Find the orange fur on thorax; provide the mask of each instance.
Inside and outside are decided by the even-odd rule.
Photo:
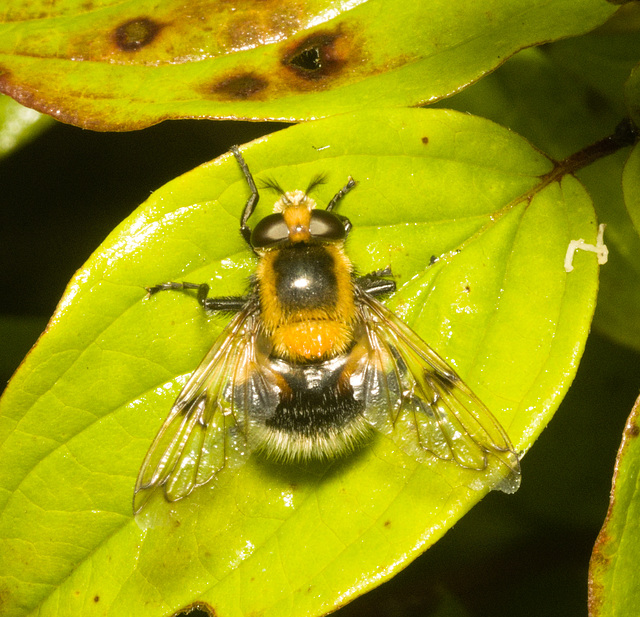
[[[339,353],[343,353],[350,338],[350,328],[337,321],[324,319],[311,321],[295,322],[279,326],[274,333],[274,342],[277,350],[292,359],[320,360],[325,357],[330,357]]]
[[[276,291],[273,264],[277,251],[269,251],[262,254],[257,271],[257,277],[260,282],[260,295],[263,324],[268,335],[272,338],[277,355],[296,361],[315,360],[332,357],[345,352],[351,343],[353,325],[356,316],[352,276],[352,266],[341,245],[327,245],[325,249],[333,255],[335,268],[337,300],[334,306],[301,310],[293,314],[287,313],[279,302]]]

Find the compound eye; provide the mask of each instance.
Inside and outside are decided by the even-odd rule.
[[[347,236],[343,222],[336,216],[325,210],[312,210],[311,215],[309,231],[311,236],[328,240],[342,240]]]
[[[255,248],[265,248],[270,246],[287,240],[289,236],[289,230],[282,213],[276,213],[267,216],[258,222],[251,234],[251,245]]]

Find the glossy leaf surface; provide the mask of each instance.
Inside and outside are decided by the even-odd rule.
[[[381,437],[355,455],[329,465],[279,466],[254,457],[236,474],[227,474],[172,505],[157,499],[134,520],[131,503],[136,475],[145,453],[186,377],[194,370],[227,319],[203,314],[192,295],[166,292],[147,299],[144,286],[168,280],[209,281],[217,295],[241,294],[256,262],[238,233],[238,220],[249,191],[232,156],[226,156],[198,168],[162,187],[109,237],[73,279],[45,335],[17,373],[2,401],[0,467],[0,583],[6,615],[168,615],[195,602],[207,603],[220,617],[258,612],[267,615],[320,615],[384,581],[432,544],[489,490],[470,490],[475,473],[447,463],[419,464]],[[325,204],[350,174],[359,184],[339,208],[354,224],[346,250],[361,273],[391,266],[399,289],[387,303],[448,361],[503,424],[516,448],[526,451],[553,414],[575,373],[593,313],[598,273],[595,255],[577,252],[571,274],[562,267],[570,239],[595,240],[595,218],[587,193],[573,177],[547,182],[552,163],[518,136],[485,120],[442,110],[400,110],[337,117],[294,127],[257,141],[243,150],[256,178],[271,178],[287,189],[303,187],[320,172],[328,176],[314,197]],[[266,193],[259,204],[256,219],[268,213],[273,202]]]
[[[445,97],[485,74],[520,49],[546,41],[581,34],[601,24],[616,8],[604,0],[493,0],[476,4],[461,0],[402,2],[395,0],[329,0],[237,2],[206,0],[195,4],[169,0],[154,4],[141,0],[126,2],[32,2],[9,0],[0,8],[0,89],[21,102],[69,123],[98,130],[132,130],[167,119],[188,117],[305,120],[373,106],[413,105]]]

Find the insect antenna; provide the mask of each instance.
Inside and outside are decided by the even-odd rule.
[[[275,179],[269,178],[263,178],[260,180],[261,184],[261,188],[264,188],[273,190],[282,196],[284,196],[285,192]]]
[[[264,188],[272,190],[278,193],[282,197],[281,202],[286,205],[290,205],[291,203],[288,196],[288,193],[284,191],[275,179],[271,178],[264,178],[260,180],[261,184],[261,188]]]
[[[305,194],[308,195],[317,187],[325,183],[326,181],[326,174],[319,174],[312,178],[311,180],[306,190],[305,189]]]

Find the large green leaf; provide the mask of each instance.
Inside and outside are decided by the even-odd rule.
[[[584,33],[604,22],[617,8],[604,0],[495,0],[473,3],[463,0],[426,0],[408,3],[397,0],[240,2],[202,1],[195,4],[174,0],[159,2],[106,0],[99,3],[8,0],[0,11],[0,89],[23,103],[69,123],[100,130],[138,128],[169,118],[199,117],[296,120],[305,120],[370,106],[418,104],[446,96],[482,76],[518,50],[542,42]]]
[[[256,261],[238,234],[238,218],[249,191],[232,156],[226,156],[198,168],[161,188],[111,235],[73,279],[46,332],[14,378],[2,400],[0,467],[0,589],[6,615],[167,615],[196,601],[210,605],[220,617],[250,613],[319,615],[387,579],[433,543],[490,489],[471,489],[476,473],[442,462],[421,465],[396,449],[393,442],[381,436],[356,455],[324,466],[278,466],[257,458],[171,506],[159,499],[134,520],[130,506],[135,478],[145,453],[186,377],[196,366],[227,319],[204,315],[191,295],[167,292],[147,299],[144,286],[167,280],[209,281],[217,295],[241,293]],[[526,452],[550,418],[575,374],[594,308],[598,266],[593,254],[577,252],[571,274],[562,265],[571,239],[595,240],[595,217],[587,193],[572,176],[549,182],[550,161],[518,136],[486,120],[443,110],[401,110],[341,116],[293,127],[256,141],[244,153],[257,178],[272,178],[287,189],[303,187],[319,172],[327,173],[328,183],[318,189],[317,200],[324,204],[351,174],[359,183],[340,207],[354,225],[347,251],[361,273],[391,266],[400,288],[388,303],[449,362],[502,422],[517,448]],[[255,218],[270,212],[269,199],[261,199]]]
[[[591,559],[589,577],[589,617],[624,617],[635,614],[640,601],[640,589],[637,576],[640,559],[640,537],[638,533],[638,522],[640,515],[640,496],[638,490],[638,481],[640,470],[640,450],[638,438],[640,431],[638,421],[639,399],[636,403],[628,419],[616,461],[614,480],[609,509],[604,525],[597,539]]]

